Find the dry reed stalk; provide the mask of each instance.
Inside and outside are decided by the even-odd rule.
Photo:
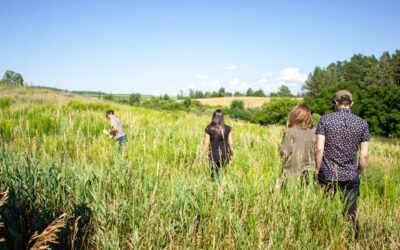
[[[1,207],[7,202],[8,196],[8,189],[9,191],[8,187],[4,192],[1,193],[1,197],[2,196],[0,200],[0,207]]]
[[[76,242],[76,238],[78,231],[78,222],[81,217],[80,215],[75,221],[74,226],[74,230],[72,240],[72,245],[74,245],[75,240]]]
[[[4,192],[1,193],[1,197],[2,196],[0,200],[0,207],[1,207],[5,204],[7,203],[8,197],[8,189],[9,191],[8,187]],[[0,229],[4,227],[4,223],[2,222],[0,222]],[[5,240],[5,238],[0,238],[0,242],[4,242]]]
[[[54,221],[46,228],[44,230],[40,235],[36,232],[32,235],[28,242],[27,246],[31,245],[31,243],[35,241],[34,245],[29,249],[33,250],[41,249],[51,249],[48,243],[58,244],[57,238],[57,233],[61,232],[61,228],[64,228],[66,224],[64,217],[67,215],[64,213]]]

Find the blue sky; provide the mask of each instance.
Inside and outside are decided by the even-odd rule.
[[[299,91],[307,75],[317,66],[324,66],[339,60],[348,60],[356,53],[379,56],[385,51],[392,53],[400,48],[399,15],[400,1],[187,1],[3,1],[0,5],[0,75],[9,69],[21,73],[27,83],[73,90],[98,90],[115,93],[170,94],[175,95],[190,88],[213,91],[222,86],[231,91],[244,91],[249,87],[267,92],[276,91],[281,84],[287,84],[295,94]]]

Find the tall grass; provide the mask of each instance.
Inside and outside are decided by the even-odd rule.
[[[71,103],[64,106],[38,105],[25,109],[1,109],[0,114],[1,145],[0,152],[0,189],[9,188],[9,201],[0,209],[5,218],[6,233],[2,231],[6,240],[1,246],[26,246],[33,232],[42,232],[61,215],[66,213],[66,226],[58,236],[59,248],[162,248],[166,247],[203,248],[395,248],[400,246],[400,197],[400,146],[398,141],[378,140],[372,139],[369,162],[361,181],[361,195],[358,201],[358,218],[360,222],[359,239],[350,238],[350,226],[342,215],[343,205],[338,195],[328,200],[314,183],[304,186],[298,182],[288,183],[284,189],[276,189],[275,184],[280,176],[282,163],[278,153],[281,140],[283,127],[275,126],[264,127],[227,119],[226,123],[232,126],[236,149],[234,161],[222,171],[220,179],[215,183],[211,183],[209,165],[201,159],[201,145],[205,128],[211,117],[194,115],[183,112],[173,113],[120,106],[117,115],[124,123],[129,140],[120,151],[117,144],[101,134],[102,129],[109,127],[101,105],[88,106],[84,103]]]

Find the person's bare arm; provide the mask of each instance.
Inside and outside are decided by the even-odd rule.
[[[368,154],[369,142],[362,142],[360,148],[360,155],[358,167],[358,172],[360,178],[361,174],[365,167],[367,162]]]
[[[325,135],[318,134],[317,140],[316,153],[316,175],[318,175],[321,167],[324,153],[325,139]]]
[[[231,162],[233,158],[234,150],[234,145],[232,133],[231,131],[228,136],[228,142],[230,150],[230,157],[229,161]]]
[[[210,135],[206,133],[205,132],[204,142],[202,154],[202,159],[205,159],[205,157],[207,153],[208,147],[209,149],[210,139]]]

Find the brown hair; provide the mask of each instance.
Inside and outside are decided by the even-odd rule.
[[[310,110],[307,105],[303,104],[299,104],[293,108],[288,117],[287,126],[289,128],[294,127],[292,126],[309,127],[311,130],[313,127],[313,121]]]
[[[211,133],[211,138],[214,138],[220,140],[224,140],[224,131],[225,133],[224,119],[223,112],[219,109],[218,109],[214,111],[211,123],[207,126],[207,129],[209,129]]]

